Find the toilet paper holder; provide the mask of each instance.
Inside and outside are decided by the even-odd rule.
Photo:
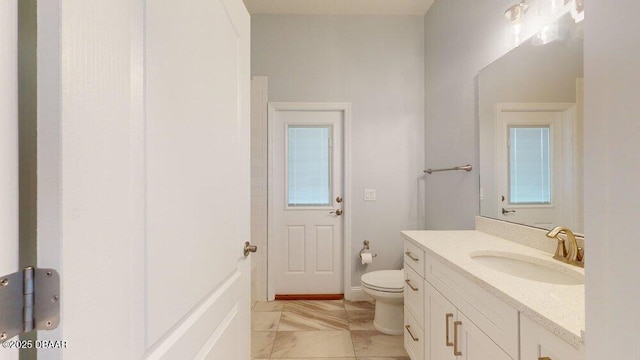
[[[363,244],[364,244],[363,248],[361,249],[359,253],[359,257],[362,258],[362,255],[365,251],[370,249],[369,244],[369,240],[364,240]],[[372,257],[377,257],[377,254],[372,254]]]

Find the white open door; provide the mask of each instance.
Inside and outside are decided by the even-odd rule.
[[[244,242],[249,240],[249,44],[250,18],[241,0],[146,1],[136,0],[61,1],[53,6],[49,0],[39,2],[39,179],[39,266],[57,268],[61,276],[61,325],[56,331],[39,333],[40,338],[66,341],[66,349],[39,350],[39,359],[250,359],[250,281],[249,260],[243,253]]]
[[[0,250],[0,277],[18,271],[18,200],[18,111],[17,60],[18,8],[16,0],[0,1]],[[18,351],[14,349],[5,349],[0,346],[0,360],[11,360],[18,359]],[[4,314],[0,314],[1,319]]]

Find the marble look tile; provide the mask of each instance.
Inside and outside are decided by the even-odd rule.
[[[312,312],[300,311],[299,309],[292,312],[283,311],[278,330],[279,331],[292,331],[315,330],[349,330],[349,325],[345,311],[316,311]]]
[[[350,333],[346,331],[300,331],[298,332],[278,332],[276,338],[271,356],[272,359],[288,359],[318,357],[318,358],[355,357],[354,349]]]
[[[350,330],[375,330],[373,323],[375,312],[374,310],[346,310]]]
[[[351,334],[355,351],[357,357],[385,357],[409,356],[404,349],[403,336],[396,336],[386,335],[376,331],[366,330],[368,331],[351,331]]]
[[[300,311],[308,312],[323,311],[332,311],[345,310],[345,308],[343,300],[321,300],[317,301],[305,300],[296,300],[294,301],[288,301],[284,302],[283,311],[293,312]]]
[[[269,359],[273,346],[276,336],[276,332],[251,332],[251,353],[252,359]]]
[[[281,315],[281,312],[252,312],[251,317],[251,325],[252,331],[276,331],[278,327]]]
[[[282,311],[284,304],[282,301],[266,301],[262,302],[257,302],[252,310],[258,312],[271,312]]]
[[[374,310],[375,308],[375,303],[373,300],[369,301],[349,301],[345,300],[344,305],[346,310]]]

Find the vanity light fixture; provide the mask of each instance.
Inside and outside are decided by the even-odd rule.
[[[506,10],[504,14],[505,18],[511,22],[513,26],[514,40],[514,45],[517,46],[520,44],[520,40],[521,20],[524,15],[529,9],[529,5],[525,3],[525,0],[522,0],[520,3],[513,5]]]
[[[584,20],[584,0],[571,0],[575,2],[575,6],[570,11],[573,18],[576,23],[578,23]]]
[[[506,19],[510,21],[513,24],[519,24],[522,18],[529,8],[529,6],[524,0],[519,3],[514,5],[513,5],[506,10],[504,14]]]

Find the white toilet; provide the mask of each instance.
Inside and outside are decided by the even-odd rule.
[[[403,270],[383,270],[370,272],[362,275],[361,280],[362,290],[367,294],[376,300],[375,307],[375,316],[373,324],[376,329],[383,333],[391,335],[403,335],[403,327],[404,275]]]

